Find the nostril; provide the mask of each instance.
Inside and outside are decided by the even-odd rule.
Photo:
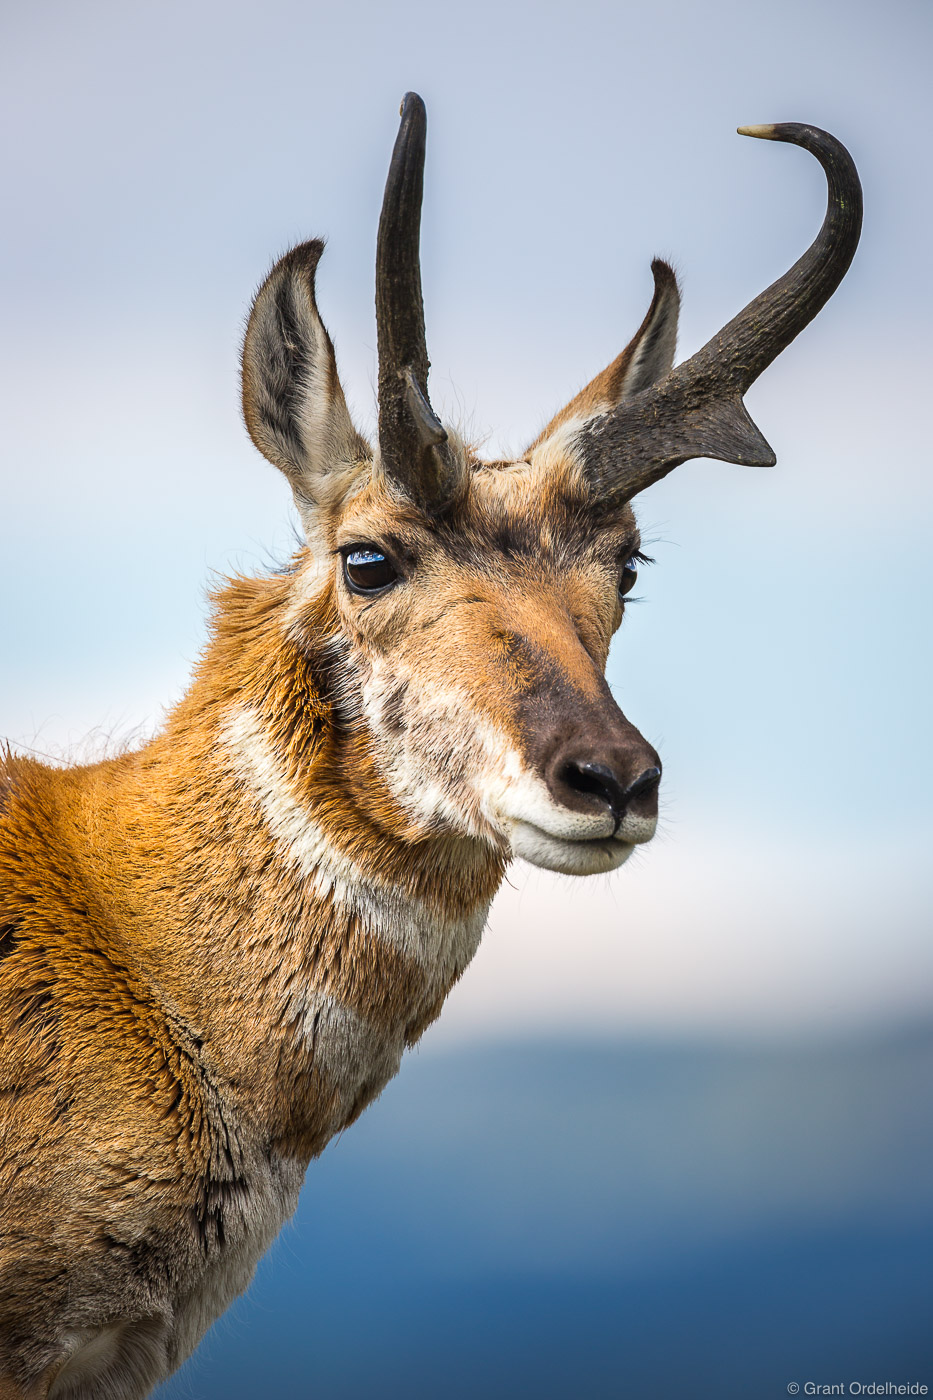
[[[561,770],[561,777],[566,786],[577,792],[595,795],[607,804],[615,819],[619,819],[627,799],[627,794],[611,769],[600,763],[570,761]]]
[[[626,806],[638,797],[658,787],[661,777],[661,767],[653,766],[642,773],[625,791],[623,795],[623,805]]]
[[[623,787],[612,768],[602,763],[570,760],[560,768],[559,778],[564,787],[578,793],[595,796],[607,805],[618,828],[626,812],[637,799],[643,798],[656,791],[660,782],[661,770],[659,766],[653,766],[644,770],[627,788]]]

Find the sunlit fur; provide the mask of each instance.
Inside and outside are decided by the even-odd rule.
[[[611,635],[621,621],[620,567],[639,542],[629,507],[603,513],[587,495],[565,428],[558,424],[523,461],[482,465],[452,437],[468,468],[468,489],[444,516],[431,519],[394,489],[349,423],[327,336],[314,309],[311,279],[307,355],[325,357],[292,394],[303,426],[280,461],[271,429],[262,447],[291,478],[309,541],[282,575],[230,581],[215,597],[210,641],[187,694],[146,748],[92,766],[61,769],[11,755],[0,767],[0,1397],[133,1399],[170,1374],[249,1279],[257,1260],[294,1208],[306,1164],[380,1092],[476,951],[490,902],[513,854],[581,875],[612,868],[653,831],[653,818],[627,815],[618,830],[604,803],[563,805],[546,784],[536,747],[570,715],[613,706],[603,675]],[[383,546],[400,565],[399,583],[376,597],[354,595],[344,582],[341,549],[363,541]],[[276,402],[248,341],[245,373],[259,401]]]

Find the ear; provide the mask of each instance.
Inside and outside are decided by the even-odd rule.
[[[337,503],[372,456],[370,447],[353,426],[338,377],[333,345],[319,315],[315,298],[315,273],[324,245],[316,239],[296,247],[278,261],[255,297],[245,336],[242,365],[242,403],[247,429],[258,450],[289,479],[306,534],[317,533],[320,513]]]
[[[584,421],[612,409],[622,400],[646,389],[665,376],[672,367],[675,353],[680,299],[676,277],[671,266],[656,258],[651,266],[655,284],[654,296],[644,321],[629,344],[613,362],[598,375],[557,414],[528,448],[528,454],[542,444],[564,424],[572,420]]]

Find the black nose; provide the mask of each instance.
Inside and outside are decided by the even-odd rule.
[[[575,792],[595,795],[607,804],[617,825],[633,802],[639,797],[644,797],[657,790],[661,776],[660,766],[652,766],[641,772],[639,776],[625,787],[611,767],[601,763],[572,760],[565,764],[560,774],[561,783]]]

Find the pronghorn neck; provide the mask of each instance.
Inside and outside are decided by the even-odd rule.
[[[169,851],[178,851],[178,894],[171,899],[178,928],[192,929],[190,954],[200,971],[173,967],[155,936],[154,976],[188,1006],[197,1025],[209,1024],[224,1059],[242,1082],[254,1081],[255,1098],[275,1107],[269,1132],[302,1155],[311,1155],[359,1112],[398,1067],[401,1054],[438,1014],[445,996],[474,953],[504,867],[502,851],[477,837],[427,829],[401,808],[383,779],[343,652],[327,587],[308,601],[300,575],[233,581],[216,600],[213,637],[190,691],[170,717],[165,733],[141,756],[146,781],[158,791]],[[191,922],[191,906],[210,909],[208,918]]]

